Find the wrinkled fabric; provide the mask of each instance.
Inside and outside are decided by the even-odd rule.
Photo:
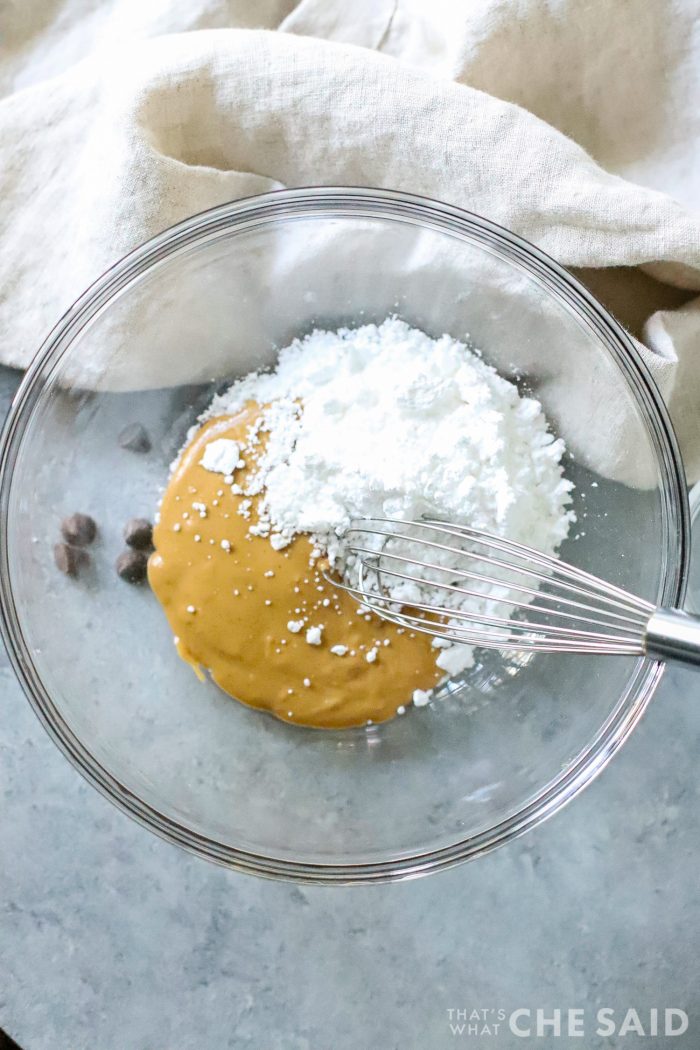
[[[314,184],[374,185],[423,194],[474,210],[528,238],[578,274],[630,329],[670,408],[691,481],[700,476],[700,111],[700,16],[694,0],[484,0],[476,5],[449,0],[228,0],[23,0],[0,8],[0,361],[24,368],[52,324],[89,283],[129,249],[190,214],[233,199],[278,188]],[[133,373],[134,386],[173,382],[170,363],[155,358]]]

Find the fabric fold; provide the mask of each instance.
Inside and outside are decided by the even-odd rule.
[[[566,266],[593,269],[640,267],[668,285],[700,292],[700,213],[695,209],[700,132],[689,92],[700,83],[700,45],[692,31],[692,3],[604,2],[489,0],[473,8],[448,0],[438,0],[429,8],[412,0],[370,0],[349,4],[326,0],[190,0],[164,0],[137,11],[128,0],[27,1],[21,10],[0,14],[0,30],[6,42],[0,65],[0,319],[2,363],[25,368],[50,326],[85,287],[126,251],[187,216],[226,201],[276,188],[315,184],[373,185],[423,194],[478,212],[531,240]],[[692,480],[700,474],[700,311],[695,304],[648,314],[641,351],[668,402]],[[155,385],[171,381],[168,361],[149,360],[133,384]]]

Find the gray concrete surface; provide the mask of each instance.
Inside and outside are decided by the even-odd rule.
[[[598,782],[556,817],[528,836],[475,863],[416,882],[364,889],[302,888],[231,874],[189,856],[138,827],[87,786],[52,745],[29,708],[2,653],[0,666],[0,1025],[26,1050],[429,1050],[540,1047],[699,1047],[700,1041],[698,934],[700,915],[698,775],[694,764],[700,752],[700,676],[675,670],[668,673],[639,729]],[[649,1033],[651,1009],[674,1008],[687,1012],[689,1027],[684,1035],[652,1037],[618,1031],[631,1008]],[[561,1013],[562,1035],[536,1036],[536,1010]],[[618,1035],[597,1035],[596,1011],[611,1010]],[[0,371],[0,413],[4,413],[16,378]],[[581,1010],[583,1037],[566,1036],[567,1011]],[[480,1011],[479,1034],[463,1029],[460,1011]],[[509,1019],[517,1010],[531,1010],[513,1018],[521,1032],[533,1024],[530,1038],[510,1032]]]

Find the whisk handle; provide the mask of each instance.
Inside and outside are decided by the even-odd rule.
[[[666,661],[672,661],[700,668],[700,618],[677,609],[657,609],[649,619],[644,640],[645,653],[649,657]]]

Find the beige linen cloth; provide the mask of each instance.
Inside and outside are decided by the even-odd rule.
[[[146,238],[196,211],[239,197],[287,186],[338,183],[391,187],[434,197],[474,210],[521,234],[573,269],[633,332],[672,412],[691,481],[700,471],[700,0],[177,0],[0,0],[0,361],[25,367],[47,331],[73,299],[113,261]]]

